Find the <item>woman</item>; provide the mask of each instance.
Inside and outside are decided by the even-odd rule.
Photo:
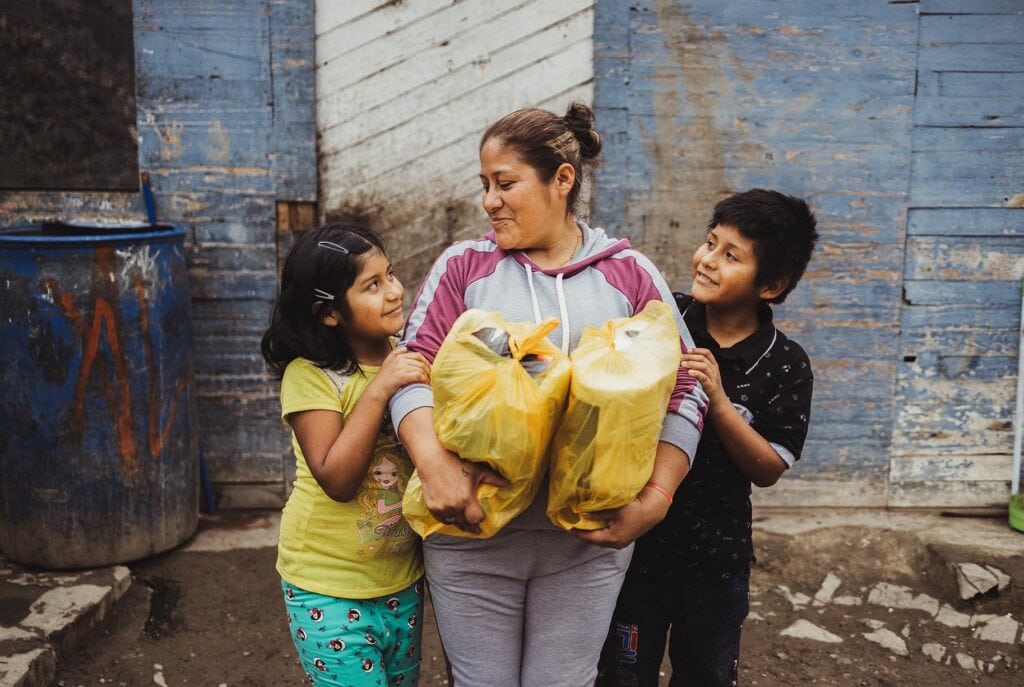
[[[593,684],[599,654],[635,539],[665,517],[673,492],[687,472],[699,438],[706,398],[695,380],[680,369],[658,448],[651,484],[625,507],[596,514],[608,527],[595,531],[570,533],[554,528],[545,515],[547,488],[542,486],[533,504],[491,539],[480,539],[432,535],[424,543],[424,556],[435,614],[457,686],[565,685],[575,687]],[[592,128],[593,112],[583,104],[573,102],[564,118],[540,109],[519,110],[491,124],[480,141],[482,202],[493,231],[480,240],[456,243],[442,254],[426,279],[407,322],[404,345],[432,360],[455,319],[469,307],[499,312],[507,321],[538,321],[554,315],[562,324],[549,337],[570,352],[586,326],[599,326],[611,318],[631,316],[651,300],[673,301],[670,291],[653,264],[622,240],[613,240],[575,217],[583,175],[591,168],[601,148],[600,135]],[[432,395],[427,385],[410,385],[400,390],[391,401],[392,419],[420,474],[426,506],[439,519],[472,534],[484,516],[475,494],[480,483],[505,484],[501,477],[484,466],[463,460],[440,445],[432,426]],[[677,318],[684,345],[693,346],[683,321]]]

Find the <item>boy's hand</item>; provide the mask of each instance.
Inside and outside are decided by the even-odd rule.
[[[711,351],[703,348],[694,348],[681,355],[681,362],[688,370],[701,384],[709,399],[709,403],[713,406],[730,402],[725,394],[722,386],[719,367]]]
[[[376,385],[387,400],[400,388],[406,385],[416,383],[429,384],[430,364],[421,354],[409,351],[405,348],[395,348],[388,355],[382,363],[379,372],[371,382]]]

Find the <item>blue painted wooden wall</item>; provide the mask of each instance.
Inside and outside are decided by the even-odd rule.
[[[160,219],[180,224],[189,230],[188,251],[195,338],[195,358],[202,446],[222,505],[280,505],[285,494],[286,472],[292,460],[280,421],[276,384],[266,376],[258,345],[277,285],[278,240],[276,201],[317,201],[313,0],[134,0],[136,78],[140,168],[150,173]],[[57,217],[68,219],[144,219],[145,209],[139,193],[17,193],[0,193],[0,225],[14,226]]]
[[[803,281],[777,313],[783,328],[810,350],[816,373],[815,405],[804,461],[776,487],[760,497],[775,503],[820,503],[828,505],[1005,505],[1008,479],[1019,282],[1024,271],[1022,231],[1024,75],[1024,5],[1014,0],[849,3],[841,0],[679,0],[598,1],[595,16],[595,104],[606,142],[606,160],[596,182],[597,222],[628,237],[655,258],[675,288],[689,287],[689,260],[715,201],[734,191],[762,185],[806,197],[817,211],[824,237]]]

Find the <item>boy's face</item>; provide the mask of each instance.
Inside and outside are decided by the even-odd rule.
[[[763,288],[757,286],[755,281],[758,267],[754,241],[744,236],[734,227],[727,225],[719,225],[708,232],[707,239],[695,252],[692,263],[693,275],[691,294],[699,303],[722,310],[731,310],[756,306],[762,299]]]

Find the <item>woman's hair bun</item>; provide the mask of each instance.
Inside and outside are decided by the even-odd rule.
[[[580,144],[581,155],[584,160],[591,160],[598,156],[602,147],[602,140],[599,132],[593,128],[594,120],[594,114],[590,107],[579,101],[573,101],[568,107],[564,119],[567,129],[571,131]]]

